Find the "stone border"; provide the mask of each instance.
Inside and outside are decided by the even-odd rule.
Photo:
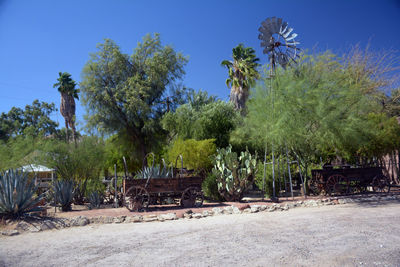
[[[88,218],[84,216],[80,216],[69,218],[49,218],[51,217],[27,221],[19,221],[12,230],[7,230],[0,232],[2,235],[11,236],[26,232],[37,232],[55,229],[62,229],[77,226],[83,226],[91,224],[101,224],[138,223],[159,221],[159,222],[182,219],[199,219],[205,217],[232,214],[238,214],[264,212],[286,211],[298,207],[314,207],[330,205],[334,205],[352,203],[375,202],[396,200],[400,202],[400,195],[366,195],[356,197],[352,196],[342,197],[331,197],[320,199],[303,200],[295,202],[291,202],[283,204],[274,203],[270,205],[248,205],[241,209],[233,205],[221,208],[216,206],[210,210],[205,210],[201,213],[195,213],[190,209],[183,214],[183,218],[178,218],[177,213],[155,214],[110,217],[112,216],[100,216]]]

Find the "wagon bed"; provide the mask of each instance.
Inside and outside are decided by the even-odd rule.
[[[199,176],[194,176],[192,177],[157,178],[143,179],[126,179],[124,182],[124,204],[130,211],[139,211],[146,210],[150,204],[151,205],[171,204],[175,203],[184,207],[197,207],[202,205],[204,199],[201,187],[204,178]]]
[[[336,194],[359,193],[364,192],[370,189],[375,192],[389,192],[390,188],[390,183],[388,178],[383,175],[382,168],[378,167],[362,167],[352,168],[347,165],[334,168],[330,166],[322,169],[316,169],[311,171],[312,175],[312,178],[309,184],[311,193],[318,194],[324,193],[331,195]]]

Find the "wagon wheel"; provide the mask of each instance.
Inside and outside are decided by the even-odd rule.
[[[146,189],[140,186],[133,186],[129,188],[125,194],[124,199],[124,204],[127,208],[128,210],[133,211],[143,211],[147,209],[150,201],[150,198],[148,193]]]
[[[202,191],[199,188],[195,187],[187,187],[183,192],[181,197],[180,204],[181,206],[186,208],[189,207],[198,207],[202,206],[204,198]]]
[[[375,176],[372,181],[371,185],[374,192],[379,192],[386,193],[390,191],[390,183],[389,179],[385,176],[381,174],[376,176]]]
[[[326,183],[326,190],[329,195],[336,194],[344,194],[348,192],[349,186],[349,182],[348,178],[347,178],[342,175],[338,174],[334,174],[329,177]]]

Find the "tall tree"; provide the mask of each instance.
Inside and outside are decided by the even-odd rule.
[[[32,105],[26,105],[24,109],[14,107],[7,113],[0,113],[0,140],[6,141],[10,138],[22,135],[29,135],[34,137],[41,136],[47,136],[56,133],[58,124],[49,117],[52,112],[57,111],[53,103],[40,102],[39,100],[34,100]]]
[[[61,95],[61,99],[60,112],[65,119],[66,135],[67,142],[69,141],[68,130],[70,125],[73,133],[73,139],[76,144],[75,116],[76,107],[75,99],[79,99],[78,92],[79,94],[79,89],[76,89],[76,83],[72,79],[70,74],[66,72],[59,72],[59,76],[57,80],[58,82],[53,85],[54,88],[57,88]]]
[[[112,40],[106,39],[104,43],[97,45],[98,51],[92,55],[83,70],[83,79],[81,83],[82,99],[88,110],[87,118],[88,126],[106,134],[117,134],[132,143],[136,149],[128,156],[134,156],[141,161],[147,153],[158,147],[160,140],[164,140],[165,133],[160,124],[160,120],[165,112],[165,96],[167,89],[173,88],[175,81],[179,80],[184,74],[183,66],[187,63],[187,59],[180,53],[175,52],[171,46],[162,46],[159,35],[155,33],[154,37],[147,34],[139,44],[131,56],[122,53],[120,49]]]
[[[221,65],[227,67],[229,71],[229,76],[226,82],[227,86],[231,88],[230,96],[230,100],[234,105],[236,110],[243,110],[245,107],[247,99],[248,99],[250,86],[252,86],[257,78],[260,76],[257,70],[259,58],[256,57],[254,49],[250,47],[246,47],[245,48],[243,44],[239,44],[238,46],[232,49],[232,53],[233,61],[225,60],[221,62]]]

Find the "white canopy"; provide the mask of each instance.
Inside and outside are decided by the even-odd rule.
[[[51,169],[45,166],[41,165],[32,164],[30,165],[26,165],[21,167],[20,169],[25,172],[51,172],[56,170],[52,169]]]

